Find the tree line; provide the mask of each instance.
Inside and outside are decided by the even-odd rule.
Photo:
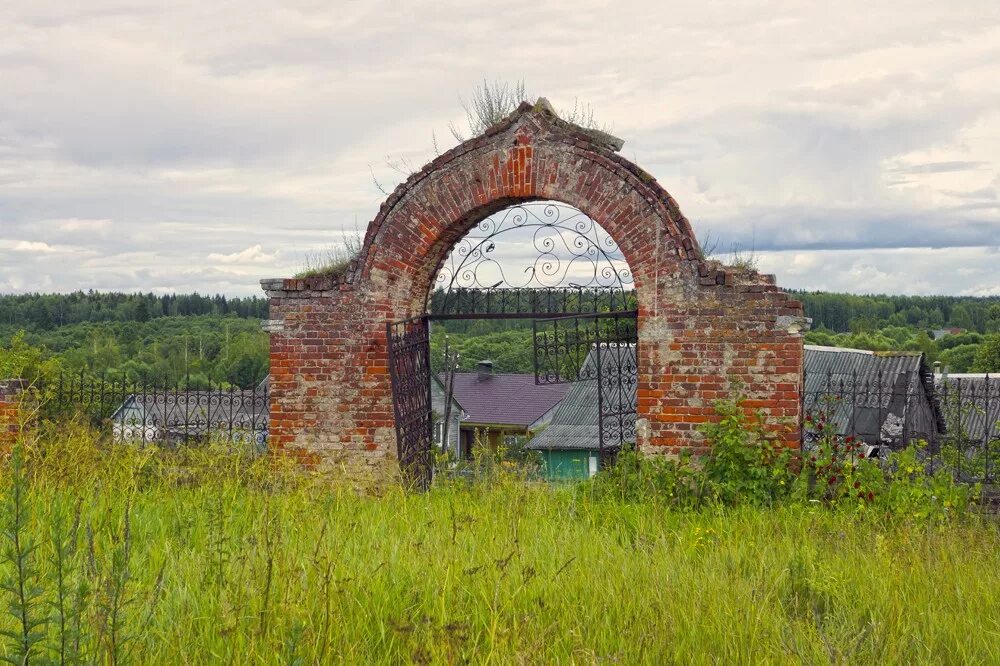
[[[928,296],[859,295],[821,292],[792,292],[803,304],[806,317],[813,318],[813,329],[827,329],[838,333],[870,331],[887,327],[905,327],[929,330],[953,327],[982,334],[1000,332],[1000,297]]]
[[[233,298],[192,294],[167,295],[78,292],[71,294],[0,296],[0,349],[10,350],[17,344],[44,350],[43,357],[54,362],[60,371],[121,377],[169,386],[190,384],[194,387],[219,383],[246,388],[257,384],[268,372],[268,335],[260,329],[260,320],[267,316],[265,298]],[[860,296],[811,292],[797,294],[814,324],[806,336],[806,343],[884,351],[911,350],[924,352],[931,363],[939,361],[952,372],[1000,372],[1000,298]],[[459,370],[473,371],[478,360],[493,359],[497,372],[533,373],[532,327],[530,320],[461,320],[435,323],[432,328],[431,354],[435,369],[441,369],[446,334],[452,351],[459,351]],[[965,333],[933,339],[929,331],[949,326],[966,329]]]
[[[146,322],[160,317],[214,315],[264,319],[267,315],[267,300],[262,297],[228,297],[224,295],[178,294],[156,295],[152,293],[90,292],[79,291],[66,294],[42,294],[0,295],[0,330],[47,331],[63,326],[92,322]]]

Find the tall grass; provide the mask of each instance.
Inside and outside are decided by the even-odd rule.
[[[1,648],[13,656],[25,626],[40,618],[28,660],[74,663],[572,663],[827,663],[999,663],[1000,651],[1000,538],[995,523],[974,516],[934,523],[832,510],[817,505],[677,511],[660,502],[608,500],[577,487],[530,484],[500,475],[487,484],[444,483],[421,495],[390,488],[377,497],[290,473],[275,462],[224,450],[166,452],[105,448],[84,428],[70,428],[24,442],[22,477],[3,469],[3,502],[18,509],[20,544],[33,543],[26,574],[39,593],[0,621],[12,637]],[[19,578],[13,554],[2,563],[5,581]]]

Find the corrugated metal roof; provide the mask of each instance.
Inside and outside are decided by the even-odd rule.
[[[856,376],[860,384],[876,386],[881,378],[883,384],[892,385],[897,374],[909,372],[919,373],[923,364],[923,354],[919,352],[883,352],[811,345],[804,345],[805,352],[806,392],[823,389],[828,375],[833,376],[837,379]]]
[[[584,380],[571,384],[566,396],[556,408],[549,425],[532,439],[527,447],[535,450],[552,449],[575,449],[598,450],[600,446],[598,426],[598,386],[596,380]],[[616,354],[601,354],[602,368],[608,377],[619,367],[635,367],[635,345],[615,345]],[[634,411],[636,402],[636,382],[623,383],[623,408]],[[584,370],[580,375],[596,377],[596,352],[592,348],[584,362]]]
[[[932,375],[921,352],[883,352],[811,345],[805,345],[805,377],[803,403],[806,413],[823,410],[839,434],[857,436],[871,443],[899,438],[903,435],[926,438],[943,429],[944,423],[933,397]]]
[[[935,375],[938,398],[947,425],[946,434],[951,435],[963,436],[973,440],[994,440],[1000,438],[1000,378],[983,374]]]

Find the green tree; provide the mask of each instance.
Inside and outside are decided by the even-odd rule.
[[[949,317],[951,326],[969,330],[974,329],[974,324],[970,313],[967,307],[963,304],[959,303],[952,308],[950,318]]]
[[[0,346],[0,379],[23,379],[32,384],[55,378],[61,367],[59,361],[49,356],[44,348],[31,345],[26,342],[24,331],[15,334],[7,346]]]
[[[988,333],[1000,333],[1000,304],[996,304],[989,307],[986,312],[984,331]]]
[[[969,372],[975,363],[980,345],[974,344],[966,344],[953,347],[942,351],[939,359],[942,364],[949,372],[958,373],[962,373]]]
[[[975,361],[972,368],[973,372],[1000,372],[1000,334],[992,334],[985,337],[983,341],[979,346]]]
[[[925,331],[920,331],[914,337],[909,340],[905,346],[907,350],[923,352],[929,363],[933,363],[937,358],[938,353],[936,344],[934,342]]]

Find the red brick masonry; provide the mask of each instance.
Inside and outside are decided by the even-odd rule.
[[[311,278],[261,281],[270,299],[271,361],[270,445],[321,469],[345,468],[349,473],[394,473],[396,451],[384,323],[420,314],[438,269],[456,241],[483,218],[520,201],[553,199],[575,206],[599,223],[616,241],[632,269],[639,302],[638,446],[646,452],[671,452],[705,446],[697,427],[713,417],[712,401],[726,396],[731,380],[741,382],[751,406],[765,412],[780,437],[796,442],[803,368],[802,306],[775,286],[773,276],[745,275],[701,259],[695,235],[673,199],[649,174],[616,153],[616,140],[560,121],[542,99],[535,107],[525,103],[504,122],[438,157],[396,189],[369,226],[360,258],[338,274]]]
[[[17,379],[12,380],[0,380],[0,453],[8,453],[20,432],[21,424],[20,397],[24,387],[24,381]]]

